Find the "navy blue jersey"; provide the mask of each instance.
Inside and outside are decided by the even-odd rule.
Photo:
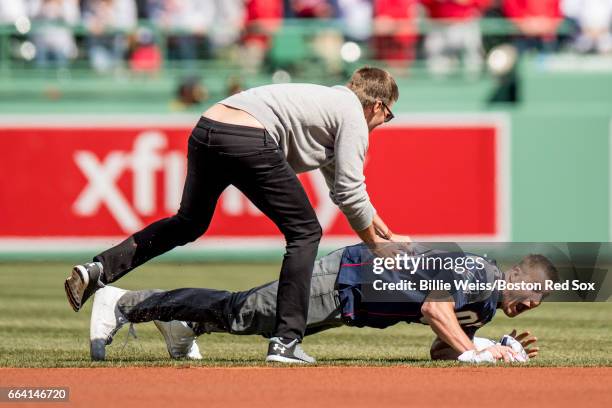
[[[455,303],[455,313],[460,324],[468,335],[472,335],[480,327],[488,322],[494,317],[499,299],[499,291],[495,288],[487,288],[480,286],[476,289],[457,288],[455,281],[463,281],[467,283],[491,284],[502,276],[494,261],[479,256],[458,251],[449,251],[419,246],[414,255],[425,257],[452,260],[471,258],[479,261],[469,268],[463,267],[458,274],[455,270],[441,269],[418,269],[412,272],[400,269],[386,270],[375,275],[373,262],[374,256],[363,243],[345,248],[343,253],[337,282],[342,309],[343,320],[350,326],[384,328],[401,322],[412,323],[425,323],[421,311],[421,306],[429,294],[437,288],[393,290],[374,290],[386,284],[398,285],[412,281],[417,288],[422,280],[431,282],[448,283],[453,288],[447,291],[452,297]]]

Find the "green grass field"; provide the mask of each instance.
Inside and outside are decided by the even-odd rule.
[[[0,264],[0,367],[173,366],[190,365],[225,366],[262,365],[267,343],[263,338],[255,336],[233,336],[222,334],[203,335],[198,342],[205,358],[200,362],[173,361],[169,359],[161,336],[152,323],[137,325],[138,339],[132,339],[124,346],[128,328],[121,329],[108,349],[106,362],[92,363],[89,359],[88,329],[91,301],[80,313],[74,313],[67,304],[63,289],[63,281],[72,266],[67,264]],[[528,364],[534,366],[612,366],[612,303],[545,303],[538,309],[513,319],[506,318],[500,310],[493,322],[478,331],[480,336],[497,338],[513,329],[529,330],[539,338],[540,356]],[[303,347],[318,359],[320,365],[388,365],[451,366],[457,363],[435,363],[428,360],[428,351],[433,335],[428,327],[421,325],[398,325],[384,330],[343,327],[308,337]],[[151,288],[206,287],[240,290],[275,279],[278,272],[278,265],[212,264],[174,264],[152,263],[140,268],[118,282],[117,286],[129,289]]]

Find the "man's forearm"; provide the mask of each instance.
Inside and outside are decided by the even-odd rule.
[[[473,343],[460,326],[454,313],[454,302],[430,301],[425,303],[422,308],[422,312],[428,323],[432,329],[443,342],[447,344],[460,354],[464,352],[475,348]]]
[[[375,243],[388,241],[391,237],[392,233],[378,214],[374,214],[371,225],[364,229],[356,232],[363,242],[367,244],[375,244]]]
[[[356,231],[357,235],[360,237],[363,242],[369,245],[372,245],[378,242],[381,242],[381,240],[377,234],[373,223],[367,228],[365,229],[360,231]]]

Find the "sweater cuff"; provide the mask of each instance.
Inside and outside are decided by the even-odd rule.
[[[346,215],[348,221],[350,225],[354,231],[361,231],[367,228],[372,224],[374,215],[376,212],[371,203],[369,203],[362,210],[356,213],[350,215]]]

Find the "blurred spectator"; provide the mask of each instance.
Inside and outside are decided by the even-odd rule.
[[[460,60],[463,61],[465,69],[472,72],[476,72],[480,70],[483,64],[482,38],[479,20],[486,8],[490,6],[492,0],[421,0],[433,22],[425,40],[425,49],[428,66],[432,72],[444,74],[455,70]]]
[[[0,25],[7,24],[16,26],[20,24],[25,24],[29,30],[30,21],[27,18],[27,13],[24,0],[0,0]],[[0,56],[6,55],[10,55],[11,51],[11,45],[9,41],[0,41]],[[35,51],[32,51],[28,57],[21,52],[22,56],[26,59],[33,59]]]
[[[338,10],[339,18],[342,24],[345,36],[347,40],[363,43],[369,39],[372,33],[372,29],[373,7],[372,0],[338,0]]]
[[[417,27],[416,23],[417,9],[416,10],[417,0],[374,0],[374,35],[373,39],[374,55],[376,59],[384,60],[390,64],[402,66],[407,66],[414,59],[415,53],[415,46],[417,38]]]
[[[517,27],[521,33],[515,43],[520,53],[530,49],[535,49],[539,51],[552,51],[555,45],[557,29],[561,22],[562,16],[560,10],[560,0],[504,0],[502,8],[505,15],[510,18]]]
[[[343,42],[343,34],[336,29],[321,27],[305,26],[310,28],[307,33],[296,31],[290,33],[284,32],[282,40],[278,38],[270,58],[272,65],[295,71],[300,70],[300,60],[309,59],[317,62],[324,66],[325,72],[336,74],[342,70],[342,61],[340,53]],[[290,18],[304,19],[327,20],[338,16],[338,4],[336,0],[286,0],[285,17]],[[282,47],[284,51],[278,49]]]
[[[137,19],[142,20],[150,18],[150,16],[149,12],[151,0],[135,0],[137,9]]]
[[[322,30],[317,30],[316,34],[310,41],[311,50],[315,61],[316,60],[319,67],[324,68],[325,72],[331,75],[338,75],[342,73],[344,67],[342,55],[342,49],[344,42],[344,36],[338,30],[330,29],[326,29]]]
[[[30,0],[30,15],[35,28],[33,35],[33,39],[36,49],[36,62],[39,67],[48,67],[50,62],[54,62],[55,66],[59,68],[64,68],[68,65],[68,61],[76,57],[77,53],[76,43],[73,34],[73,30],[68,26],[74,26],[79,23],[80,15],[78,0]]]
[[[242,31],[245,17],[245,9],[244,0],[216,0],[216,6],[215,23],[210,34],[211,45],[215,48],[230,46],[238,42]]]
[[[150,29],[141,27],[136,31],[134,49],[131,54],[129,62],[132,71],[142,73],[157,73],[161,67],[162,61],[162,57],[161,52],[158,46],[155,42],[154,36]]]
[[[166,31],[172,33],[168,38],[168,58],[190,62],[197,60],[200,56],[200,51],[208,57],[209,47],[207,36],[215,19],[215,0],[157,0],[150,3],[150,17],[157,26]]]
[[[579,26],[579,33],[574,44],[577,51],[584,53],[592,52],[603,53],[608,53],[612,52],[612,34],[609,32],[612,24],[612,0],[562,0],[562,10],[564,15],[574,21]]]
[[[208,90],[202,83],[202,78],[198,76],[187,76],[189,77],[182,78],[176,90],[176,99],[171,104],[171,110],[186,110],[199,105],[206,100],[207,100],[209,95]]]
[[[87,42],[90,63],[97,72],[104,72],[121,67],[128,47],[127,34],[137,26],[136,6],[134,0],[86,0],[84,15],[84,22],[90,33]]]
[[[488,104],[504,103],[502,104],[513,103],[517,103],[521,101],[520,84],[520,76],[517,68],[517,64],[519,56],[515,46],[506,43],[493,47],[490,51],[487,58],[487,63],[490,73],[497,83],[493,92],[488,99]]]
[[[226,95],[229,96],[242,92],[244,89],[240,76],[232,76],[228,78],[227,82]]]
[[[27,17],[27,12],[25,2],[22,0],[0,0],[0,24],[15,24],[18,18],[22,18]]]
[[[283,15],[283,4],[282,0],[246,0],[245,27],[245,33],[242,40],[244,53],[242,60],[245,67],[253,69],[258,68],[262,63],[266,53],[270,47],[273,34],[281,27]]]
[[[334,17],[336,4],[330,0],[288,0],[288,6],[285,12],[285,17],[292,18],[310,18],[325,19]]]

